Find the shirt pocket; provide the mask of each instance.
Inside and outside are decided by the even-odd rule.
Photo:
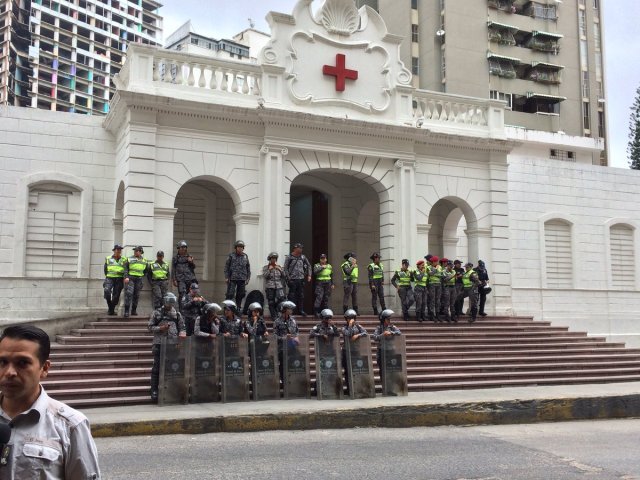
[[[24,456],[36,462],[41,462],[48,465],[58,460],[61,454],[59,450],[51,447],[34,443],[25,443],[23,447],[23,452]]]

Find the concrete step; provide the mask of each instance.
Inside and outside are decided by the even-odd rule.
[[[139,335],[117,336],[112,335],[106,336],[88,336],[58,335],[56,337],[57,342],[64,345],[76,344],[95,345],[103,343],[114,344],[127,344],[148,342],[150,346],[153,339],[152,335]]]
[[[70,331],[70,335],[77,336],[94,336],[98,335],[113,336],[144,336],[153,337],[153,333],[149,331],[146,327],[136,327],[132,327],[124,328],[120,327],[100,328],[94,328],[74,329]]]
[[[121,379],[129,377],[137,377],[141,378],[145,375],[150,375],[152,364],[152,359],[143,364],[134,366],[108,365],[93,366],[75,365],[64,368],[51,368],[47,377],[49,380],[76,379],[97,379],[109,377],[117,377]]]
[[[134,386],[146,385],[147,391],[150,383],[150,368],[149,373],[145,376],[134,376],[121,378],[113,377],[93,378],[57,379],[45,380],[42,383],[48,391],[54,391],[72,389],[84,389],[107,388],[136,387]]]
[[[613,346],[619,348],[624,348],[624,344],[620,343],[616,344],[611,344],[601,341],[597,342],[589,341],[556,342],[548,343],[541,341],[535,343],[499,344],[467,343],[449,344],[442,342],[430,345],[423,345],[411,344],[407,345],[407,353],[419,351],[430,352],[435,352],[456,351],[460,352],[493,350],[506,352],[510,351],[531,350],[542,350],[551,348],[556,349],[571,349],[594,350]]]
[[[407,361],[408,373],[417,374],[434,375],[452,373],[459,373],[463,374],[481,372],[485,373],[512,372],[535,374],[543,371],[548,373],[556,371],[579,371],[581,375],[586,371],[601,371],[605,369],[611,372],[618,371],[625,373],[634,370],[640,372],[640,361],[633,361],[615,360],[601,361],[581,362],[548,362],[532,361],[528,363],[518,363],[492,364],[486,363],[437,365],[427,364],[417,361]]]
[[[637,375],[640,380],[640,370],[636,367],[631,368],[605,368],[599,369],[595,372],[590,370],[574,369],[567,369],[553,370],[549,369],[526,371],[510,371],[504,372],[498,371],[483,372],[485,371],[453,373],[428,373],[416,372],[408,370],[409,383],[430,383],[448,380],[452,381],[472,379],[490,379],[497,382],[506,379],[526,378],[530,379],[553,378],[576,378],[598,376],[602,376],[606,375],[610,377],[629,376]]]
[[[515,352],[510,355],[504,355],[500,356],[492,355],[478,355],[477,352],[470,352],[465,355],[453,355],[452,353],[436,356],[423,353],[407,354],[407,361],[419,362],[424,365],[437,365],[441,364],[452,365],[476,364],[480,363],[487,364],[527,363],[536,362],[592,362],[627,361],[640,363],[640,354],[635,354],[619,353],[599,354],[595,353],[587,355],[565,354],[556,354],[552,355],[546,354],[540,354],[535,351],[531,354],[522,357],[522,352]]]
[[[150,348],[145,348],[137,351],[124,351],[120,352],[114,351],[83,352],[67,351],[63,353],[54,353],[50,355],[52,362],[55,366],[69,362],[85,362],[94,361],[117,362],[126,362],[142,360],[147,360],[152,358],[152,353]]]
[[[82,385],[78,386],[58,385],[45,386],[47,393],[57,399],[66,403],[70,403],[75,400],[87,400],[92,399],[96,400],[95,406],[103,405],[100,400],[118,397],[123,398],[140,397],[145,396],[149,400],[144,403],[150,403],[149,392],[150,394],[150,387],[148,383],[143,385],[142,384],[130,386],[92,386]]]

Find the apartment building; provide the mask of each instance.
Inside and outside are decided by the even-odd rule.
[[[385,20],[390,31],[406,38],[401,47],[401,59],[412,69],[414,86],[448,93],[498,99],[507,101],[506,124],[531,130],[561,133],[573,136],[606,139],[603,33],[602,13],[599,0],[378,0],[377,2],[359,1],[367,4],[378,3],[378,10]],[[549,155],[571,162],[573,152],[556,150]],[[606,152],[592,159],[594,164],[607,165]]]
[[[124,65],[128,43],[160,45],[162,33],[162,18],[158,12],[161,4],[155,0],[0,0],[0,104],[30,107],[58,111],[103,115],[109,111],[109,101],[115,90],[112,78]]]

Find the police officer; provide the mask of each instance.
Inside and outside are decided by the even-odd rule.
[[[233,300],[235,295],[235,302],[239,309],[242,304],[242,301],[245,296],[246,292],[245,288],[249,281],[251,275],[249,258],[245,252],[244,254],[245,244],[242,240],[237,240],[234,244],[234,251],[229,254],[226,261],[224,269],[225,282],[227,283],[227,287],[225,299],[229,300]]]
[[[295,243],[291,254],[287,256],[283,266],[287,280],[289,289],[288,300],[293,303],[297,304],[300,314],[305,318],[307,314],[304,310],[304,280],[311,281],[311,277],[312,267],[309,261],[303,253],[303,245],[300,243]]]
[[[457,317],[455,308],[456,296],[456,286],[457,274],[454,268],[454,263],[448,259],[446,267],[443,273],[443,287],[442,285],[443,295],[442,306],[446,322],[457,322]]]
[[[116,244],[112,250],[113,255],[106,257],[104,267],[105,281],[103,282],[104,296],[108,306],[108,315],[116,315],[115,310],[118,304],[122,290],[124,286],[124,272],[126,259],[121,256],[123,246]]]
[[[455,296],[455,300],[454,302],[456,318],[457,319],[462,315],[463,305],[463,300],[461,296],[463,290],[463,286],[462,277],[466,270],[462,266],[462,262],[457,259],[453,262],[454,264],[454,270],[456,273]]]
[[[469,302],[471,317],[468,321],[471,323],[476,322],[477,314],[478,286],[480,282],[476,273],[473,269],[473,264],[469,262],[470,263],[465,264],[465,272],[462,276],[463,290],[459,297],[459,301],[464,301],[464,298],[469,297]]]
[[[143,287],[143,281],[149,267],[149,262],[143,255],[144,251],[142,246],[136,246],[134,249],[134,255],[128,258],[125,263],[124,279],[125,289],[125,308],[124,317],[128,317],[130,313],[133,317],[137,315],[137,306],[139,299],[140,292]]]
[[[429,306],[429,319],[435,322],[440,322],[439,316],[442,290],[442,274],[443,270],[439,263],[439,258],[435,255],[430,258],[431,265],[428,271],[429,275],[428,284]]]
[[[200,293],[199,285],[197,283],[193,283],[190,287],[189,293],[183,303],[182,312],[184,319],[186,328],[187,336],[193,335],[195,326],[196,319],[203,314],[203,308],[208,303]]]
[[[195,272],[196,267],[192,256],[188,254],[188,244],[183,240],[177,243],[177,253],[172,260],[172,264],[171,275],[173,286],[178,288],[179,308],[182,309],[182,303],[187,294],[192,283],[197,283]]]
[[[218,316],[222,309],[217,303],[208,303],[202,308],[203,314],[196,318],[194,329],[194,336],[198,338],[207,338],[212,339],[216,338],[219,333],[220,324],[220,320]]]
[[[401,268],[395,271],[394,275],[391,280],[391,283],[396,289],[400,298],[403,312],[403,318],[405,321],[409,321],[409,308],[414,304],[414,296],[411,283],[414,279],[414,272],[409,267],[409,259],[403,259],[401,263]]]
[[[328,263],[327,254],[320,254],[319,263],[315,264],[313,268],[313,272],[315,277],[315,291],[314,314],[319,319],[321,310],[328,308],[329,300],[331,292],[334,288],[332,266]]]
[[[263,275],[265,292],[268,304],[272,322],[274,322],[277,316],[277,306],[285,300],[285,273],[283,267],[277,264],[278,256],[278,252],[271,252],[267,258],[268,264],[263,267]]]
[[[261,339],[269,335],[267,327],[263,317],[263,309],[261,304],[257,302],[253,302],[248,306],[249,314],[248,318],[244,324],[244,331],[248,336],[250,340]]]
[[[386,308],[384,296],[384,272],[382,264],[380,263],[381,257],[378,252],[374,252],[369,258],[373,261],[367,266],[368,274],[369,287],[371,291],[371,302],[374,315],[378,316],[377,299],[379,300],[381,310],[385,310]]]
[[[416,269],[414,272],[415,287],[414,288],[416,311],[416,319],[420,322],[426,320],[425,311],[427,307],[427,284],[429,276],[425,267],[425,261],[421,259],[416,264]]]
[[[478,287],[479,301],[479,315],[483,317],[488,316],[485,312],[485,308],[486,298],[487,294],[490,293],[491,289],[488,285],[489,278],[487,270],[484,261],[478,259],[478,263],[475,269],[478,276],[478,279],[480,283]]]
[[[356,320],[357,313],[352,309],[348,309],[344,314],[345,321],[345,325],[342,330],[345,341],[347,340],[352,341],[356,341],[358,338],[368,336],[367,330],[359,324]]]
[[[339,330],[332,321],[333,317],[333,311],[329,309],[323,309],[320,314],[321,322],[315,325],[310,331],[310,337],[321,337],[328,341],[332,337],[339,337]]]
[[[295,350],[299,342],[298,338],[299,330],[296,320],[291,316],[297,305],[290,301],[284,301],[279,305],[280,313],[275,322],[274,327],[274,333],[278,340],[278,348],[279,368],[281,380],[284,382],[283,353],[283,349]]]
[[[348,252],[343,257],[345,261],[341,265],[341,269],[343,277],[343,288],[344,292],[343,301],[343,314],[349,307],[349,299],[351,299],[352,308],[358,313],[358,301],[357,297],[358,287],[358,276],[359,272],[357,263],[356,254],[352,252]]]
[[[394,314],[393,310],[387,309],[381,312],[379,316],[379,325],[375,330],[372,336],[374,341],[378,342],[378,347],[376,353],[377,364],[380,370],[380,374],[383,375],[384,370],[382,367],[381,355],[382,357],[382,348],[380,348],[380,344],[383,337],[397,335],[401,335],[401,331],[393,324],[391,323],[391,319]]]
[[[152,304],[154,309],[161,307],[163,302],[163,298],[168,291],[168,280],[170,277],[170,270],[168,262],[164,261],[164,251],[158,251],[155,262],[150,262],[147,276],[152,288]]]
[[[184,321],[181,314],[176,310],[177,304],[177,299],[173,293],[167,293],[163,299],[164,303],[163,307],[157,309],[151,314],[148,325],[148,330],[154,334],[152,351],[153,355],[153,364],[151,372],[151,397],[152,401],[156,402],[158,398],[161,341],[162,337],[167,337],[177,339],[177,337],[185,337],[186,333]]]
[[[225,336],[240,336],[245,338],[249,336],[245,333],[244,324],[238,316],[238,306],[231,300],[226,300],[222,302],[224,311],[223,312],[224,317],[221,319],[220,333]]]

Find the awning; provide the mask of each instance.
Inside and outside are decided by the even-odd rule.
[[[527,93],[527,98],[530,99],[543,101],[549,103],[558,103],[563,101],[567,99],[567,97],[559,96],[530,92]]]
[[[494,27],[502,29],[506,29],[511,30],[515,32],[519,30],[519,28],[517,27],[492,21],[491,20],[487,22],[489,27]]]
[[[535,61],[531,63],[532,67],[540,67],[559,70],[566,68],[564,66],[543,62],[535,62]]]
[[[532,35],[533,37],[538,36],[543,36],[555,38],[559,39],[564,37],[564,35],[555,33],[551,33],[542,31],[532,31]]]
[[[513,63],[520,64],[521,60],[517,58],[500,55],[490,52],[488,52],[487,57],[488,58],[495,58],[495,59],[508,61]]]

